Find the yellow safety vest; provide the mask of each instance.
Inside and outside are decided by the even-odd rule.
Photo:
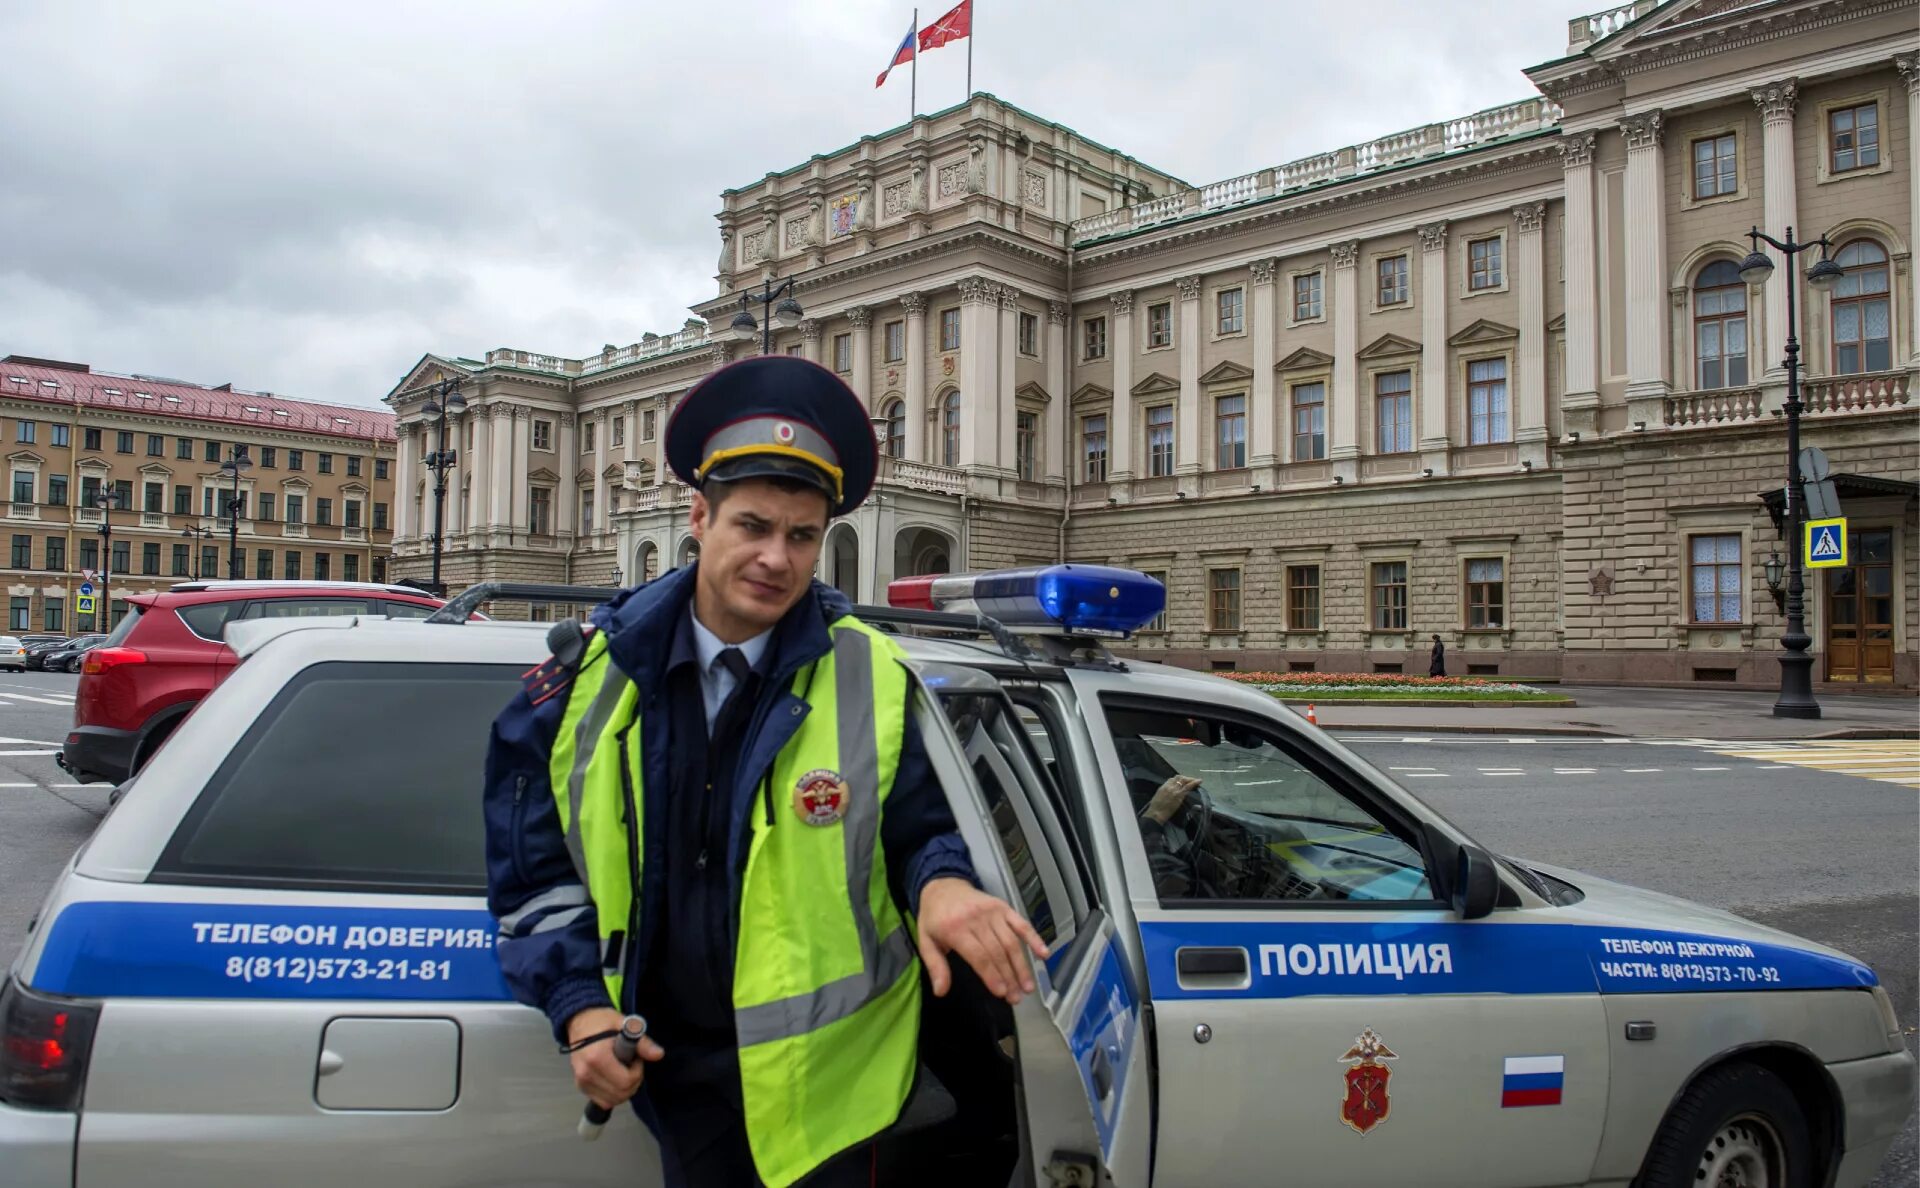
[[[919,1008],[917,955],[906,921],[893,902],[879,845],[880,819],[898,767],[905,726],[908,676],[894,641],[850,616],[831,623],[832,650],[796,675],[793,690],[808,697],[810,710],[774,761],[770,779],[776,803],[771,826],[756,805],[743,879],[733,992],[746,1128],[759,1177],[771,1188],[785,1188],[837,1153],[872,1137],[896,1119],[911,1087],[915,1067]],[[596,908],[607,988],[624,1011],[624,949],[636,942],[645,798],[638,689],[608,657],[604,632],[589,637],[550,758],[551,786],[574,865]]]

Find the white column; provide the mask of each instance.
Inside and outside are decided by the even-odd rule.
[[[492,493],[495,472],[492,454],[492,432],[493,406],[470,405],[467,415],[474,419],[475,433],[472,455],[473,463],[472,504],[469,510],[469,531],[483,533],[492,523]],[[478,542],[483,548],[485,541]]]
[[[901,298],[906,314],[904,333],[906,338],[903,425],[903,460],[918,462],[937,456],[937,451],[928,455],[926,430],[929,423],[927,404],[927,339],[925,317],[928,302],[925,293],[907,292]]]
[[[1598,384],[1598,341],[1596,281],[1596,228],[1592,158],[1597,135],[1587,132],[1564,136],[1560,144],[1565,181],[1563,235],[1566,372],[1562,411],[1566,430],[1591,435],[1597,432]]]
[[[1276,431],[1276,365],[1277,361],[1276,260],[1256,260],[1252,265],[1252,291],[1249,315],[1251,319],[1253,376],[1250,395],[1250,464],[1254,471],[1253,481],[1265,487],[1272,486],[1273,478],[1269,472],[1279,461]]]
[[[510,451],[512,483],[510,492],[511,522],[514,531],[525,534],[530,530],[529,473],[532,408],[524,406],[516,406],[513,411],[513,429]]]
[[[1112,404],[1110,412],[1108,437],[1109,483],[1114,485],[1113,495],[1123,502],[1128,498],[1123,486],[1133,478],[1131,459],[1134,440],[1134,404],[1131,392],[1136,348],[1132,327],[1134,294],[1132,290],[1123,290],[1110,295],[1112,312],[1108,347],[1112,360]]]
[[[415,537],[419,532],[419,527],[414,521],[413,504],[418,448],[415,440],[414,425],[400,420],[396,425],[395,507],[393,537],[396,542]]]
[[[1331,279],[1334,341],[1330,419],[1330,438],[1328,455],[1335,477],[1349,483],[1357,481],[1360,438],[1359,397],[1357,387],[1358,292],[1356,271],[1358,240],[1331,244],[1332,266]]]
[[[596,423],[592,465],[594,501],[596,524],[588,527],[589,531],[600,532],[603,525],[610,525],[612,508],[608,499],[608,490],[605,475],[611,416],[605,409],[591,414]]]
[[[1450,386],[1447,312],[1450,268],[1447,253],[1448,223],[1443,220],[1418,227],[1422,245],[1421,286],[1422,351],[1419,392],[1418,441],[1423,467],[1431,468],[1436,476],[1447,474],[1450,455],[1450,425],[1448,417],[1448,394]]]
[[[1910,218],[1908,230],[1909,243],[1920,236],[1920,52],[1895,56],[1894,62],[1907,87],[1909,143],[1907,155],[1909,174]],[[1912,366],[1920,367],[1920,268],[1909,264],[1910,291],[1906,311],[1910,329],[1909,340]]]
[[[846,311],[852,327],[852,367],[849,379],[850,386],[865,407],[871,407],[870,376],[872,365],[871,329],[872,310],[865,306],[854,306]]]
[[[464,443],[464,414],[457,416],[450,415],[447,424],[447,448],[454,458],[454,462],[447,472],[448,489],[445,513],[446,534],[450,537],[464,531],[460,495],[463,483],[463,475],[470,463]]]
[[[821,363],[822,326],[816,319],[806,318],[801,321],[799,328],[802,339],[802,356],[815,364]]]
[[[1201,469],[1202,403],[1199,388],[1201,333],[1200,304],[1202,277],[1192,276],[1179,279],[1177,285],[1179,297],[1178,364],[1180,386],[1176,416],[1176,442],[1175,473],[1181,475],[1195,474]]]
[[[998,380],[998,369],[991,349],[997,334],[997,286],[983,279],[974,277],[961,280],[961,345],[960,360],[961,408],[957,463],[963,467],[991,465],[994,440],[986,417]],[[944,425],[937,414],[933,421],[934,460],[942,460],[939,444]]]
[[[1045,343],[1047,386],[1049,401],[1042,427],[1044,438],[1044,458],[1041,475],[1048,483],[1064,482],[1068,436],[1072,431],[1071,396],[1065,390],[1067,379],[1067,340],[1066,325],[1070,309],[1063,301],[1049,301],[1047,338]]]
[[[559,463],[554,526],[557,534],[576,533],[578,526],[578,492],[576,476],[579,464],[575,426],[575,415],[569,411],[559,414],[556,430]]]
[[[1513,208],[1517,229],[1510,264],[1520,332],[1516,370],[1515,394],[1510,412],[1516,417],[1514,437],[1520,460],[1542,468],[1547,463],[1547,426],[1545,352],[1544,345],[1545,323],[1544,202],[1534,202]]]
[[[489,508],[488,520],[491,528],[510,527],[512,523],[511,500],[515,470],[512,459],[515,417],[513,407],[505,405],[494,405],[491,441]]]
[[[1794,157],[1794,112],[1797,100],[1797,80],[1789,79],[1754,88],[1750,92],[1763,121],[1763,230],[1782,238],[1791,227],[1801,239],[1810,237],[1797,227],[1797,182]],[[1800,270],[1794,260],[1775,268],[1765,283],[1765,336],[1748,344],[1750,366],[1763,362],[1765,379],[1784,382],[1784,346],[1788,333],[1786,317],[1787,288]]]
[[[669,476],[665,454],[666,424],[675,405],[676,396],[669,394],[658,401],[659,407],[656,411],[654,438],[651,443],[653,483],[657,485],[664,484]]]
[[[997,444],[993,463],[1004,472],[1017,475],[1016,436],[1016,387],[1018,290],[1002,286],[997,293],[1000,309],[996,340],[993,349],[997,378],[992,404],[986,411],[991,414],[990,431]]]
[[[1664,174],[1662,142],[1662,113],[1657,110],[1630,117],[1620,122],[1628,150],[1625,184],[1626,309],[1629,421],[1660,425],[1663,401],[1669,391],[1666,344],[1668,337],[1665,267]]]

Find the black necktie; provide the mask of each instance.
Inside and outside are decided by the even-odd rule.
[[[735,684],[715,714],[709,733],[711,739],[732,736],[738,724],[736,720],[744,707],[750,704],[750,680],[752,669],[738,647],[729,647],[722,650],[716,658],[719,665],[733,675]]]
[[[734,678],[737,684],[744,684],[752,670],[742,651],[736,647],[726,647],[718,654],[717,660]]]

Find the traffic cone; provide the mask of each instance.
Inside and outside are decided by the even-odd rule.
[[[1311,724],[1318,726],[1314,703],[1309,703],[1306,715],[1307,721]]]

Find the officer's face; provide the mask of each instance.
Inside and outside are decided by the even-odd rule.
[[[700,543],[696,609],[705,625],[728,642],[739,642],[774,626],[808,588],[827,524],[826,497],[810,490],[788,491],[762,480],[744,480],[731,485],[726,498],[715,508],[698,492],[692,503],[690,531]]]

